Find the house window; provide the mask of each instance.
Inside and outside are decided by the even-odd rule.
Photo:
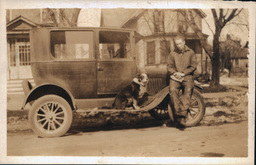
[[[20,66],[25,66],[30,65],[30,45],[26,44],[22,45],[18,45],[18,49],[20,62]]]
[[[155,49],[155,41],[149,41],[151,42],[147,42],[147,64],[155,64],[155,52],[156,54]]]
[[[170,52],[170,41],[166,41],[166,40],[164,41],[160,41],[160,63],[162,64],[166,64],[167,62],[167,58]]]
[[[200,40],[194,39],[188,39],[190,40],[185,40],[187,46],[195,52],[195,54],[202,54],[202,49],[201,45]]]
[[[51,52],[53,56],[59,59],[86,59],[93,58],[93,32],[91,31],[52,31],[51,34]]]
[[[99,34],[99,46],[100,58],[104,59],[113,58],[130,58],[131,56],[130,32],[122,32],[104,31],[100,31]]]
[[[20,38],[16,39],[8,39],[8,52],[9,56],[10,64],[11,67],[20,66],[26,66],[30,65],[31,61],[30,52],[30,46],[29,39],[27,38]]]
[[[154,10],[153,14],[154,24],[154,31],[155,33],[159,33],[164,32],[164,11],[162,10]]]

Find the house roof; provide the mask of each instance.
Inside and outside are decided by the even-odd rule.
[[[247,57],[249,53],[248,46],[248,42],[243,48],[241,45],[239,40],[232,39],[229,35],[227,35],[227,39],[225,41],[221,41],[220,44],[220,53],[224,55],[228,55],[228,53],[230,54],[230,58],[233,59],[245,59],[249,58]]]
[[[123,22],[121,27],[126,27],[130,24],[131,24],[140,18],[147,10],[148,9],[140,9],[136,11],[130,16],[130,18],[129,19]]]
[[[132,15],[138,11],[138,9],[130,9],[118,8],[116,9],[102,9],[101,12],[102,18],[101,22],[101,26],[106,27],[122,27],[122,26],[126,21],[130,19]]]
[[[231,54],[231,59],[246,59],[249,57],[247,57],[249,53],[249,52],[248,48],[240,48],[240,49],[232,53]]]
[[[205,18],[207,16],[205,12],[202,11],[204,10],[198,9],[193,9],[197,14],[201,16],[201,18]]]
[[[8,22],[6,26],[7,26],[7,33],[10,34],[23,34],[28,33],[28,31],[32,29],[34,27],[39,27],[41,26],[28,19],[20,15],[21,16],[19,16],[12,20]]]
[[[23,22],[33,27],[39,26],[37,24],[30,20],[20,15],[21,16],[19,16],[8,22],[6,26],[7,26],[7,28],[12,26],[13,25],[18,22]]]

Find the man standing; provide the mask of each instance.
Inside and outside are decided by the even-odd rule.
[[[170,89],[171,101],[174,106],[175,112],[176,117],[177,115],[177,120],[181,126],[185,126],[188,110],[190,106],[190,102],[192,94],[194,82],[193,79],[194,70],[195,72],[197,64],[196,56],[193,50],[192,50],[185,45],[185,39],[183,35],[179,35],[174,38],[174,41],[176,48],[172,53],[171,51],[169,62],[167,68],[168,71],[171,77],[170,82]],[[184,97],[181,102],[181,100],[179,96],[179,91],[182,87],[184,90]]]

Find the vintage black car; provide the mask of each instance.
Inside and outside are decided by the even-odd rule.
[[[30,31],[31,51],[31,67],[33,76],[36,86],[32,87],[28,81],[23,81],[23,87],[26,97],[23,105],[23,109],[28,102],[31,106],[29,113],[29,121],[34,132],[41,137],[53,137],[60,136],[66,133],[72,124],[73,116],[73,112],[75,111],[93,108],[105,105],[111,105],[116,94],[123,88],[129,84],[139,71],[136,65],[135,40],[136,31],[129,29],[97,28],[58,28],[54,28],[36,28]],[[168,84],[165,83],[151,98],[150,103],[139,110],[149,111],[151,115],[158,119],[169,117],[173,120],[172,108],[169,103],[169,93]],[[205,105],[198,86],[196,86],[193,93],[190,114],[186,126],[193,126],[199,123],[203,117],[205,112]],[[166,80],[166,75],[148,73],[150,77],[159,76]]]

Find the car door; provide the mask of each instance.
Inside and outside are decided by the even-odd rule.
[[[116,94],[121,91],[121,89],[130,84],[136,73],[136,66],[134,54],[134,43],[133,32],[129,31],[116,31],[100,30],[98,34],[98,49],[99,51],[97,59],[97,94],[99,95],[112,94]]]
[[[45,68],[43,73],[40,73],[40,76],[47,80],[50,84],[51,83],[57,84],[70,90],[75,99],[80,99],[91,98],[96,97],[96,60],[94,50],[94,31],[90,30],[85,30],[80,29],[76,30],[65,30],[51,31],[51,52],[53,56],[53,62],[49,62]],[[46,66],[46,64],[43,65]]]

